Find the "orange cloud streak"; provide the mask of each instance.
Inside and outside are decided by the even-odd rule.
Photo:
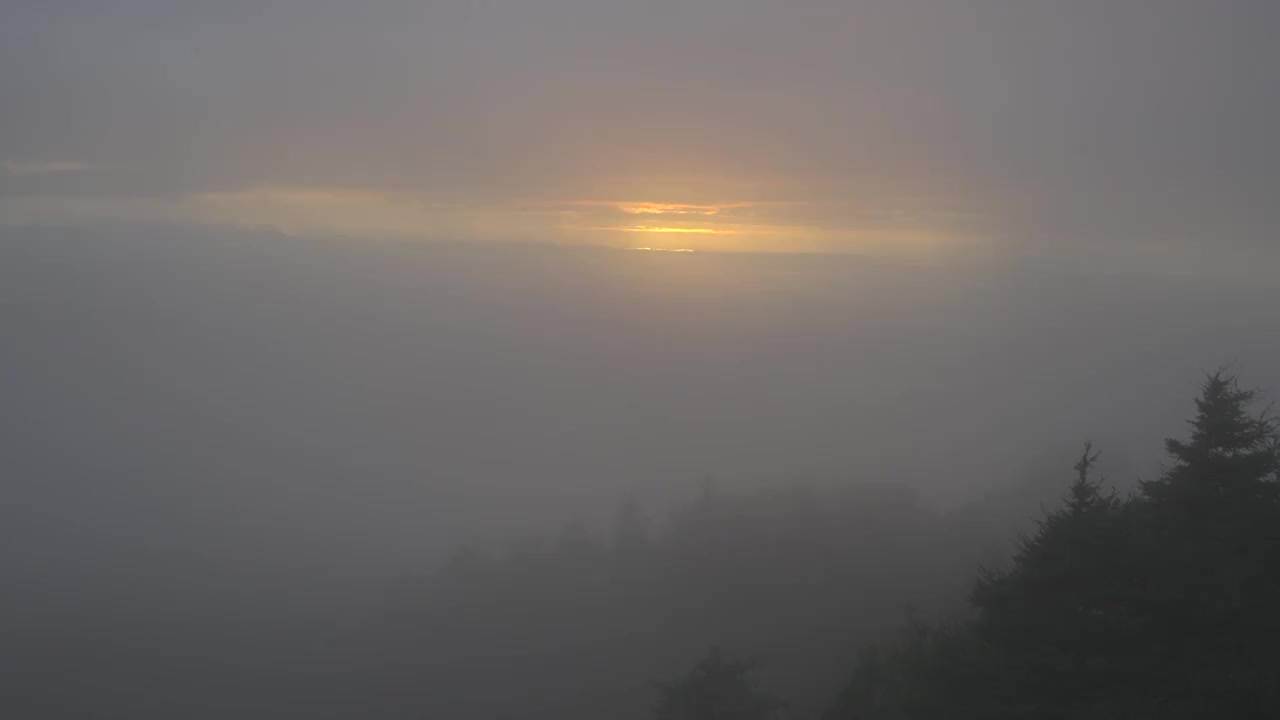
[[[590,228],[597,230],[644,233],[672,233],[695,234],[724,235],[735,235],[739,233],[735,230],[725,229],[702,228],[663,227],[647,226],[609,226],[605,227]]]

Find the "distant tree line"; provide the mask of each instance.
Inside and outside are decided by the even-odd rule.
[[[1258,395],[1221,371],[1206,377],[1187,440],[1167,440],[1168,464],[1160,475],[1121,494],[1096,476],[1097,451],[1086,443],[1062,501],[999,554],[966,510],[941,514],[899,484],[722,495],[708,490],[658,528],[633,503],[622,507],[610,534],[568,530],[556,541],[521,541],[505,551],[460,553],[436,578],[424,628],[430,640],[428,706],[456,717],[756,720],[823,717],[827,720],[1198,718],[1280,717],[1280,429],[1269,411],[1255,412]]]
[[[982,543],[973,538],[968,524],[937,510],[902,483],[886,483],[822,488],[801,485],[750,492],[721,491],[709,485],[666,517],[653,519],[636,503],[625,503],[603,531],[574,525],[551,537],[527,537],[506,544],[478,545],[455,555],[434,579],[419,614],[394,628],[413,648],[423,681],[418,691],[427,717],[639,720],[652,717],[655,687],[715,646],[723,647],[722,661],[736,668],[733,658],[757,658],[759,679],[788,702],[776,710],[789,716],[818,717],[843,684],[860,646],[891,637],[909,605],[925,616],[953,610],[962,601],[969,575],[981,556]]]

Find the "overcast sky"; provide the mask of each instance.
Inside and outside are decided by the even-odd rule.
[[[830,251],[895,249],[922,254],[1016,248],[1109,255],[1140,263],[1195,262],[1212,250],[1244,265],[1272,246],[1280,177],[1278,5],[1268,0],[1082,0],[1052,3],[1003,0],[701,0],[523,0],[176,2],[172,0],[9,0],[0,9],[0,219],[11,224],[150,222],[268,226],[294,233],[516,240],[709,250]]]

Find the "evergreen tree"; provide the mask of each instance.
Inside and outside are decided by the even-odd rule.
[[[1280,605],[1280,504],[1276,486],[1280,459],[1276,420],[1267,412],[1251,413],[1259,393],[1241,388],[1235,378],[1220,372],[1209,375],[1202,388],[1189,441],[1167,440],[1166,447],[1174,463],[1158,479],[1142,484],[1145,544],[1143,561],[1144,607],[1149,622],[1144,640],[1149,648],[1150,686],[1188,708],[1201,708],[1205,712],[1253,712],[1280,702],[1280,663],[1275,658],[1275,645],[1280,639],[1280,626],[1274,609]]]
[[[1010,568],[1003,572],[983,572],[974,586],[973,600],[977,614],[974,630],[982,641],[1000,649],[1001,673],[1012,679],[1008,686],[1012,694],[1001,699],[1002,706],[1049,715],[1089,707],[1115,693],[1126,668],[1122,646],[1134,623],[1124,604],[1126,577],[1132,571],[1121,503],[1090,476],[1098,456],[1088,442],[1075,468],[1076,476],[1063,499],[1062,506],[1041,519],[1033,536],[1021,537]]]
[[[1257,415],[1249,411],[1259,398],[1259,391],[1242,389],[1235,378],[1219,371],[1208,376],[1196,401],[1197,415],[1190,422],[1192,433],[1189,441],[1166,439],[1166,450],[1175,462],[1159,479],[1143,483],[1143,493],[1152,504],[1182,514],[1181,521],[1192,515],[1203,517],[1224,511],[1235,512],[1255,503],[1274,503],[1277,498],[1277,472],[1280,468],[1280,447],[1277,420],[1268,409]]]
[[[1104,571],[1117,549],[1107,543],[1114,538],[1119,505],[1114,494],[1102,493],[1101,482],[1092,481],[1089,474],[1098,456],[1087,442],[1084,452],[1075,467],[1077,474],[1060,507],[1039,520],[1034,535],[1020,537],[1011,567],[1003,571],[983,571],[975,585],[972,598],[979,613],[979,626],[990,633],[1008,635],[1009,642],[1039,642],[1044,639],[1035,635],[1050,630],[1074,636],[1080,631],[1079,623],[1098,617],[1106,603],[1099,594],[1100,572]]]
[[[1280,708],[1280,574],[1280,429],[1269,412],[1251,412],[1258,393],[1240,388],[1235,379],[1220,372],[1208,376],[1198,400],[1190,439],[1165,443],[1173,462],[1160,478],[1142,484],[1140,495],[1121,501],[1089,477],[1097,456],[1087,444],[1061,508],[1045,515],[1032,535],[1021,539],[1008,570],[982,573],[973,589],[974,620],[954,633],[917,635],[912,641],[864,657],[830,718],[1181,718],[1270,717]],[[981,688],[969,692],[959,677]]]

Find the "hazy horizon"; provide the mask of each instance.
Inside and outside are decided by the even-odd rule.
[[[173,503],[180,513],[195,512],[215,538],[243,522],[262,531],[296,522],[310,551],[272,530],[266,537],[314,563],[325,557],[394,558],[402,570],[437,554],[431,544],[607,520],[609,508],[631,496],[659,506],[693,494],[709,478],[727,488],[792,482],[889,481],[908,483],[941,507],[954,506],[1068,460],[1081,440],[1095,438],[1125,482],[1156,472],[1160,438],[1177,433],[1202,372],[1227,364],[1264,387],[1274,383],[1264,362],[1280,345],[1280,329],[1259,332],[1279,287],[1245,283],[1228,292],[1206,277],[1093,271],[1054,265],[994,268],[851,256],[638,253],[589,248],[318,240],[215,231],[187,237],[136,228],[122,233],[12,233],[2,245],[6,323],[12,340],[4,415],[20,471],[9,487],[45,494],[51,474],[70,481],[92,470],[104,499],[124,489],[120,502]],[[328,525],[272,514],[310,503]],[[48,454],[48,444],[78,450]]]

